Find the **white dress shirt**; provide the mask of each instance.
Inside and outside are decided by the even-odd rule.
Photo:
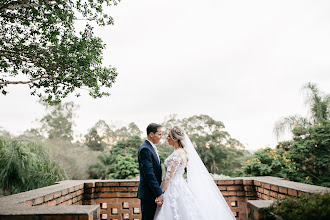
[[[160,164],[160,160],[157,148],[150,140],[146,139],[152,146],[154,149],[158,158]]]

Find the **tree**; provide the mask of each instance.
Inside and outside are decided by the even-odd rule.
[[[293,135],[293,139],[289,141],[281,142],[273,149],[268,148],[257,151],[252,158],[242,163],[242,167],[240,171],[235,171],[242,176],[261,176],[268,175],[286,178],[295,181],[329,187],[330,185],[330,167],[329,163],[330,159],[330,121],[323,121],[323,124],[307,127],[297,127],[292,130]]]
[[[90,129],[88,134],[86,135],[85,136],[85,144],[93,150],[99,151],[103,151],[105,146],[105,144],[102,139],[103,139],[98,133],[96,129],[94,127]]]
[[[46,101],[51,104],[57,103],[79,88],[87,89],[93,98],[111,95],[109,93],[101,90],[102,87],[110,88],[116,80],[117,72],[115,68],[102,66],[103,52],[105,45],[99,37],[94,36],[93,29],[89,22],[93,21],[98,25],[102,26],[113,24],[113,18],[103,11],[106,6],[116,5],[119,0],[25,0],[20,1],[12,0],[8,0],[0,2],[0,71],[1,75],[0,82],[0,92],[5,95],[8,94],[7,85],[25,84],[29,85],[32,95],[44,96]],[[84,31],[80,32],[78,37],[75,33],[74,22],[78,20],[84,20],[88,21],[85,27]],[[79,91],[74,95],[79,96]],[[16,78],[24,80],[15,80]]]
[[[50,113],[43,117],[40,121],[42,124],[42,130],[46,132],[48,134],[48,138],[51,139],[59,138],[64,140],[71,141],[73,138],[73,132],[72,128],[74,124],[74,112],[78,107],[72,102],[69,102],[65,103],[61,103],[51,106],[47,105],[47,103],[43,103],[46,108],[46,109],[50,110]]]
[[[319,89],[316,84],[310,82],[304,85],[302,89],[306,92],[306,97],[305,104],[309,107],[310,117],[304,117],[299,115],[287,116],[282,118],[275,123],[274,130],[275,135],[279,138],[283,133],[287,131],[291,131],[295,127],[308,127],[314,124],[317,125],[323,124],[322,123],[327,120],[330,120],[330,94],[323,94]]]
[[[8,195],[42,187],[54,184],[57,181],[66,180],[67,176],[63,169],[50,159],[50,157],[48,153],[42,145],[35,143],[24,144],[17,141],[9,141],[0,137],[0,186],[7,196]]]
[[[235,158],[239,157],[244,156],[244,146],[237,140],[232,138],[228,132],[224,130],[225,126],[221,121],[217,121],[207,115],[195,115],[188,118],[178,119],[176,115],[171,115],[166,118],[164,123],[162,125],[163,129],[168,130],[175,125],[178,125],[182,127],[193,143],[196,147],[196,150],[210,173],[222,174],[231,175],[233,170],[237,167],[237,165],[233,166],[233,162]]]
[[[115,145],[113,145],[108,153],[103,153],[99,156],[100,162],[93,164],[89,167],[90,178],[97,178],[106,179],[110,178],[127,179],[135,177],[138,173],[138,167],[137,154],[138,150],[142,143],[141,137],[137,136],[132,136],[127,139],[122,141],[118,141]]]

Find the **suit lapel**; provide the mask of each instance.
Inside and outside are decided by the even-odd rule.
[[[151,144],[150,145],[149,141],[145,140],[145,142],[147,145],[148,147],[149,145],[149,149],[150,148],[152,152],[154,157],[155,157],[156,161],[159,161],[159,165],[159,167],[161,163],[159,158],[159,160],[158,159],[158,158],[155,150]]]

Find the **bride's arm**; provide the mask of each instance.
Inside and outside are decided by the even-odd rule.
[[[171,162],[169,166],[168,166],[166,171],[165,176],[161,185],[161,189],[163,193],[164,193],[169,184],[175,173],[177,169],[177,168],[182,161],[182,158],[180,154],[178,154],[173,157]]]

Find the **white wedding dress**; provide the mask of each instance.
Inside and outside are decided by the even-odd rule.
[[[176,150],[164,161],[165,169],[165,175],[163,179],[162,184],[166,183],[166,181],[170,181],[164,193],[163,198],[164,201],[162,206],[158,206],[155,215],[154,220],[206,220],[208,219],[202,211],[196,199],[190,190],[186,181],[183,176],[187,163],[187,159],[185,155],[181,152],[180,153]]]
[[[176,150],[164,161],[165,169],[165,174],[162,183],[163,189],[165,186],[165,191],[163,197],[164,201],[162,206],[157,206],[154,220],[236,220],[226,201],[200,158],[188,136],[185,134],[184,141],[186,145],[185,148],[188,158],[186,157],[184,152]],[[185,167],[187,167],[187,182],[183,176],[185,171]]]

